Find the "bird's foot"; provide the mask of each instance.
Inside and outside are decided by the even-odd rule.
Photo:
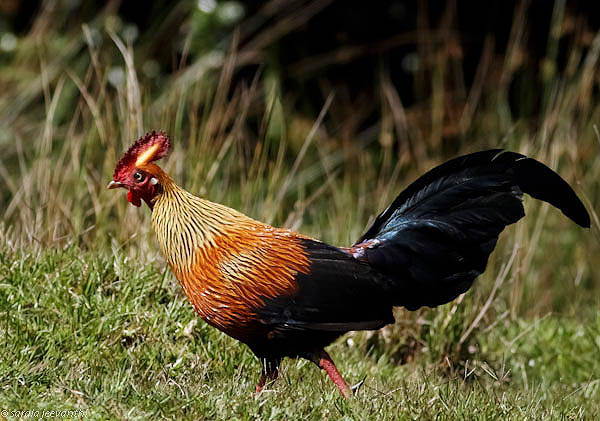
[[[321,368],[325,370],[328,375],[337,387],[338,387],[344,398],[350,398],[353,394],[352,390],[348,384],[343,378],[337,369],[333,361],[327,352],[323,350],[321,350],[312,355],[311,360]]]
[[[274,382],[277,378],[279,373],[279,365],[282,360],[272,360],[262,359],[263,369],[258,383],[255,390],[256,395],[260,394],[263,390],[266,384]]]
[[[256,395],[260,395],[263,390],[264,386],[264,382],[262,382],[258,381],[260,382],[256,385],[255,392]]]
[[[358,393],[358,392],[364,383],[366,379],[366,375],[364,378],[354,385],[350,387],[351,391],[355,394]]]

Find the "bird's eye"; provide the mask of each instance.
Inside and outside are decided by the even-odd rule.
[[[135,172],[133,176],[136,181],[138,182],[142,182],[145,178],[144,174],[140,172]]]

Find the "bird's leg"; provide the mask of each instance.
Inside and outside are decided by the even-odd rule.
[[[262,369],[261,376],[258,383],[256,387],[256,392],[257,394],[261,393],[263,389],[267,382],[271,382],[278,378],[279,371],[279,366],[281,362],[281,359],[271,359],[261,358]]]
[[[312,354],[310,360],[318,366],[326,371],[326,372],[330,378],[339,389],[342,394],[344,398],[348,398],[352,396],[352,391],[347,382],[343,378],[337,369],[333,361],[329,355],[325,350],[321,350]]]

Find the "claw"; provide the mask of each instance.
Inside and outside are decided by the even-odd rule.
[[[352,390],[353,394],[357,394],[360,389],[364,383],[366,379],[367,376],[365,375],[362,380],[359,381],[359,382],[349,388]]]

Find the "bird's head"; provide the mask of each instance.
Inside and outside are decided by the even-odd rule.
[[[153,162],[167,155],[170,143],[169,138],[164,132],[158,132],[152,131],[139,139],[131,146],[117,164],[114,172],[113,179],[108,185],[109,189],[121,187],[128,189],[127,198],[131,204],[140,207],[142,198],[147,203],[150,208],[153,208],[153,199],[163,191],[163,183],[167,177],[165,173]]]

